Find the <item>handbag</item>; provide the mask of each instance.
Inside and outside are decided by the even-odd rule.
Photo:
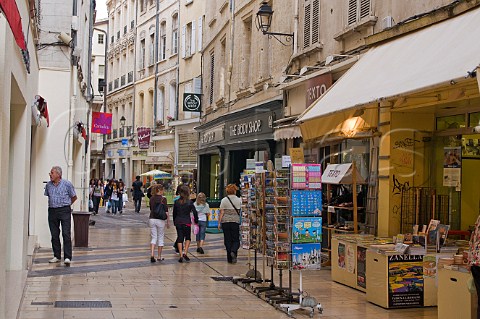
[[[229,198],[227,194],[227,198],[230,202],[232,206],[236,211],[239,216],[240,216],[240,209],[237,209],[234,205],[230,198]]]

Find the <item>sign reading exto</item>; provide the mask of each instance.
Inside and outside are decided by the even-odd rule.
[[[201,94],[189,93],[184,93],[183,96],[183,111],[194,112],[201,112]]]

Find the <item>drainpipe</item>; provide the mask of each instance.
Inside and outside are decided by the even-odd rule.
[[[158,114],[157,113],[157,105],[158,101],[157,97],[158,91],[157,93],[158,79],[158,59],[159,27],[159,0],[156,0],[156,11],[155,32],[155,38],[154,55],[155,69],[154,90],[154,99],[153,103],[154,111],[153,109],[154,117],[154,126],[153,124],[154,128],[156,124]]]
[[[230,32],[231,38],[230,53],[228,69],[229,74],[228,87],[229,85],[228,94],[228,109],[226,110],[230,111],[231,92],[232,84],[231,86],[232,80],[233,72],[233,60],[234,44],[235,32],[234,34],[235,18],[235,0],[231,0],[231,11]]]
[[[294,45],[293,52],[294,57],[297,53],[298,49],[298,38],[299,18],[299,1],[297,0],[295,1],[294,18],[294,32],[293,42],[294,40],[293,47]]]

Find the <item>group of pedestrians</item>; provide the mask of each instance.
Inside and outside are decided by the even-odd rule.
[[[62,168],[54,165],[49,173],[50,179],[45,188],[45,194],[48,198],[48,219],[51,236],[52,248],[54,256],[49,262],[56,263],[61,261],[61,248],[60,233],[62,234],[64,249],[64,265],[70,265],[72,258],[71,225],[71,206],[77,198],[72,182],[62,179]],[[195,204],[191,199],[190,188],[186,185],[180,185],[177,189],[177,197],[174,202],[172,215],[177,234],[175,245],[180,256],[177,262],[181,263],[190,261],[188,254],[191,241],[192,226],[199,226],[196,235],[197,251],[200,255],[205,253],[203,248],[210,209],[204,193],[198,193]],[[225,245],[228,263],[236,263],[238,250],[240,246],[239,233],[241,199],[235,195],[238,189],[237,185],[229,184],[226,188],[227,196],[221,200],[219,220],[219,229],[223,229]],[[151,262],[163,261],[162,252],[164,245],[165,228],[170,228],[169,215],[169,210],[166,198],[163,195],[164,189],[162,184],[154,184],[151,189],[149,224],[151,233],[150,250],[150,258]],[[113,214],[122,213],[125,184],[121,181],[111,179],[104,188],[101,180],[93,180],[90,185],[90,197],[93,202],[93,212],[97,215],[101,199],[111,204]],[[135,204],[135,212],[139,212],[143,193],[141,189],[142,184],[138,175],[131,188]],[[155,248],[157,248],[157,257],[155,257]]]
[[[127,190],[124,183],[121,179],[119,180],[111,179],[106,182],[100,179],[93,179],[90,181],[89,194],[89,200],[91,201],[89,205],[94,215],[97,215],[98,213],[101,201],[103,200],[103,204],[106,208],[106,213],[115,215],[117,214],[122,214],[125,200],[124,199],[125,195],[127,195]]]

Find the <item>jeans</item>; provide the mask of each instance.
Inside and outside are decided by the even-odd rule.
[[[237,252],[240,246],[239,225],[238,223],[234,222],[226,222],[228,223],[223,223],[221,224],[224,235],[224,242],[227,252],[227,260],[228,262],[232,262],[232,258],[231,253],[234,253],[236,257],[237,256]]]
[[[480,296],[480,266],[473,266],[472,264],[471,269],[471,273],[473,277],[473,281],[474,280],[477,292],[477,296]],[[477,311],[477,319],[480,319],[480,299],[477,299],[477,306],[478,304]]]
[[[116,214],[117,213],[119,200],[111,200],[112,212],[112,214]]]
[[[61,229],[64,247],[64,258],[72,259],[72,253],[71,230],[71,206],[64,206],[66,207],[54,208],[48,208],[48,219],[51,236],[51,240],[53,253],[55,258],[61,259],[61,253],[60,230],[61,225]]]
[[[138,199],[134,199],[135,211],[136,212],[140,212],[141,204],[141,197]]]
[[[98,214],[99,206],[101,197],[99,196],[92,196],[93,204],[94,205],[93,209],[94,213]]]
[[[198,242],[202,240],[205,240],[205,237],[207,225],[207,221],[198,221],[199,231],[197,235],[196,233],[196,241]]]

